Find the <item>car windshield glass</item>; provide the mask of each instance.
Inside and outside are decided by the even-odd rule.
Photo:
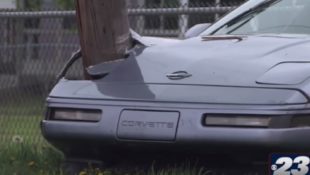
[[[264,4],[256,7],[245,13],[237,17],[226,24],[213,33],[215,35],[225,35],[229,34],[236,35],[242,35],[265,34],[310,34],[310,0],[271,0]]]

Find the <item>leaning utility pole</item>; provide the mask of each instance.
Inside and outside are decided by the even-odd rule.
[[[131,44],[127,9],[125,0],[76,0],[78,22],[79,26],[80,42],[82,51],[83,59],[83,63],[85,68],[96,64],[108,61],[112,61],[118,59],[123,58],[124,54]]]

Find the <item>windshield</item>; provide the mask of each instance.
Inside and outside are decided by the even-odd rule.
[[[254,8],[237,17],[218,29],[212,34],[217,35],[225,35],[229,34],[236,35],[242,35],[265,34],[310,34],[310,0],[269,0]]]

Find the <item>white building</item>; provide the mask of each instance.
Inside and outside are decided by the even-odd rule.
[[[0,3],[0,9],[16,9],[17,7],[16,0],[1,0]]]

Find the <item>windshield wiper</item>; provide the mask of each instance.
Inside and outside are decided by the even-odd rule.
[[[261,11],[265,8],[268,7],[273,4],[281,0],[267,0],[263,2],[258,4],[255,6],[249,9],[238,15],[230,21],[222,26],[220,27],[211,34],[214,34],[220,30],[225,26],[228,27],[233,25],[237,22],[243,18],[244,18],[250,15]],[[253,18],[252,17],[249,19],[245,21],[248,21]]]
[[[252,19],[253,19],[254,15],[250,15],[252,16],[249,16],[249,18],[245,20],[234,28],[230,30],[227,32],[225,33],[230,34],[233,32],[234,32],[241,27],[247,23]]]

